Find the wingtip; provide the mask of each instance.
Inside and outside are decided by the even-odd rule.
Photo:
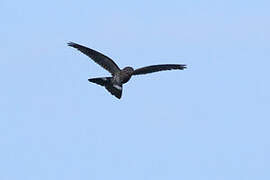
[[[178,66],[181,68],[178,68],[182,70],[187,68],[187,65],[186,64],[182,64]]]
[[[67,43],[67,45],[72,47],[77,44],[75,43],[70,41],[70,42]]]
[[[75,48],[79,50],[79,48],[82,46],[78,44],[73,42],[68,42],[67,45],[71,47]]]

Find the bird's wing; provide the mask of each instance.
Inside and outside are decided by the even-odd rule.
[[[159,65],[156,65],[148,66],[136,69],[133,73],[133,75],[138,75],[150,73],[156,72],[160,71],[169,70],[177,69],[182,70],[186,68],[186,65],[182,64],[163,64]]]
[[[109,85],[105,85],[105,88],[113,95],[119,99],[121,98],[122,94],[122,85],[120,84],[121,85],[113,84],[107,84]]]
[[[117,72],[121,70],[120,69],[114,61],[108,57],[94,50],[84,46],[71,42],[70,41],[67,45],[77,49],[78,50],[89,57],[93,60],[98,64],[108,71],[113,75]]]

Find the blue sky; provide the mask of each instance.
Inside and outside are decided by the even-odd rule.
[[[270,2],[265,0],[251,1],[215,1],[211,0],[199,1],[76,1],[23,1],[1,0],[0,5],[1,28],[0,81],[1,79],[0,100],[0,160],[0,180],[35,180],[82,179],[101,180],[108,179],[123,180],[130,179],[161,180],[166,179],[209,180],[270,179],[270,128],[270,87],[269,83],[270,51]],[[102,52],[115,60],[122,68],[129,65],[135,67],[163,63],[184,63],[188,65],[188,70],[164,72],[134,77],[124,86],[123,97],[119,100],[112,96],[104,89],[87,81],[91,77],[108,76],[107,72],[83,55],[65,44],[71,40]]]

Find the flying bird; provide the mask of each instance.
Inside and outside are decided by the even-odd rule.
[[[109,72],[110,72],[112,76],[110,77],[92,78],[87,80],[89,81],[105,87],[110,93],[119,99],[121,98],[122,94],[123,84],[127,83],[133,75],[138,75],[151,73],[160,71],[178,69],[178,70],[182,70],[186,68],[186,64],[169,64],[153,65],[140,68],[134,70],[132,67],[126,67],[122,69],[120,69],[116,63],[113,60],[106,56],[101,53],[89,48],[78,44],[73,42],[68,42],[68,46],[75,48],[81,52],[86,55],[98,64]]]

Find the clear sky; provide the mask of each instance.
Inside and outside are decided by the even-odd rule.
[[[1,39],[0,52],[0,180],[108,180],[165,180],[270,180],[270,71],[270,0],[249,1],[245,0],[151,1],[69,1],[64,0],[28,1],[0,0]],[[84,55],[66,45],[70,40],[100,51],[115,60],[122,68],[129,65],[135,68],[147,65],[163,63],[185,63],[189,68],[185,70],[165,72],[133,77],[124,87],[121,101],[110,95],[104,88],[88,82],[88,78],[107,76],[108,73]]]

